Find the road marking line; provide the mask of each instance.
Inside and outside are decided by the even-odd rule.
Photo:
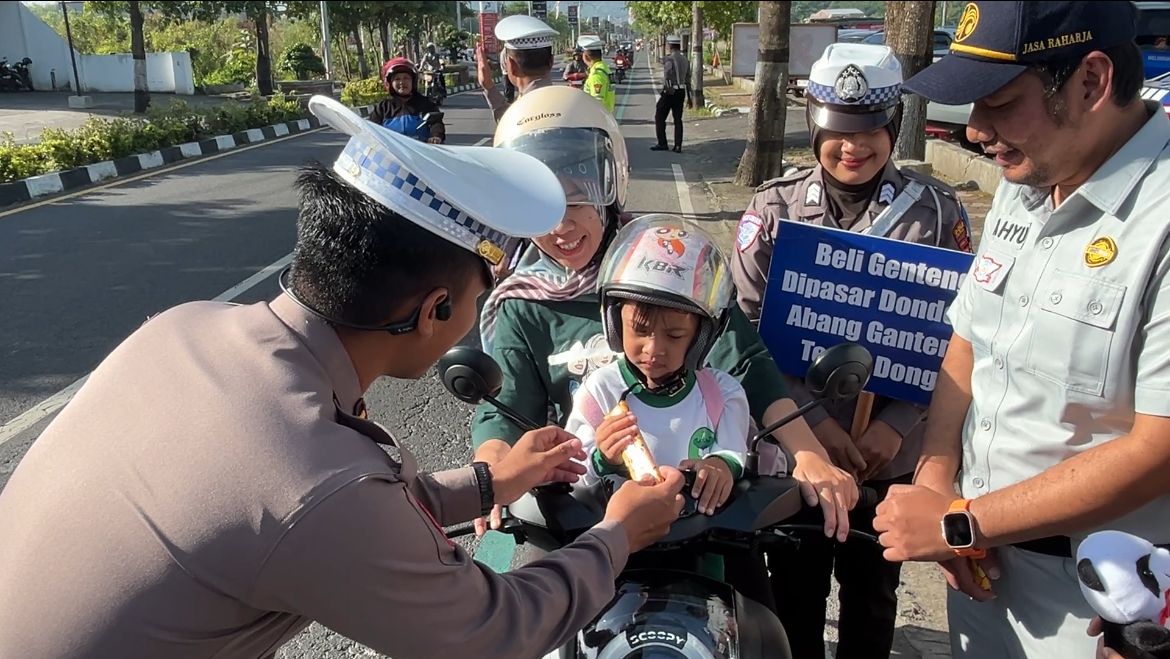
[[[476,142],[473,146],[480,146],[484,144],[490,140],[492,138],[486,137],[485,137]]]
[[[203,157],[187,162],[178,162],[173,166],[161,169],[154,169],[135,176],[119,179],[106,184],[87,188],[23,206],[6,211],[0,212],[0,218],[2,218],[43,206],[64,201],[84,195],[134,182],[146,178],[205,163],[217,159],[231,156],[251,150],[315,133],[326,129],[319,128],[308,131],[292,134],[283,138],[277,138],[252,145],[237,148],[217,154]]]
[[[46,417],[56,412],[66,405],[88,379],[89,373],[75,382],[14,418],[0,427],[0,447]],[[291,262],[292,253],[290,253],[212,299],[218,302],[230,301],[246,292]]]
[[[676,163],[671,165],[673,171],[681,212],[686,219],[695,219],[695,214],[694,209],[690,198],[689,189],[682,170],[681,166]]]

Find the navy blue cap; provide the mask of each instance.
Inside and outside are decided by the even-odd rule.
[[[1017,2],[984,1],[966,3],[948,54],[905,82],[904,89],[938,103],[953,105],[970,103],[994,93],[1035,64],[1076,57],[1134,41],[1136,36],[1136,8],[1132,2],[1058,1],[1037,1]]]

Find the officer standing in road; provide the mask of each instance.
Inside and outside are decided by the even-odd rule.
[[[560,34],[541,20],[525,15],[513,15],[504,18],[496,25],[494,33],[498,41],[503,42],[504,50],[501,57],[501,67],[507,80],[515,86],[515,93],[520,96],[534,89],[554,85],[550,72],[554,65],[553,49],[554,39]],[[511,103],[494,83],[490,66],[481,42],[476,48],[478,80],[495,120],[499,121]]]
[[[975,2],[966,4],[949,54],[906,82],[906,89],[942,104],[973,104],[966,135],[993,157],[1003,171],[971,270],[947,314],[953,331],[931,403],[923,457],[913,485],[892,488],[875,521],[887,559],[940,561],[952,589],[947,600],[952,653],[956,659],[1087,658],[1095,654],[1085,630],[1093,614],[1077,583],[1076,547],[1087,534],[1104,528],[1125,531],[1157,544],[1170,543],[1170,227],[1166,217],[1170,153],[1170,121],[1158,102],[1142,100],[1143,62],[1136,40],[1136,8],[1131,2]]]
[[[969,226],[955,190],[932,178],[896,167],[891,157],[901,124],[901,67],[892,49],[883,45],[839,43],[830,45],[811,70],[805,111],[818,166],[761,184],[740,221],[733,271],[740,304],[747,316],[758,322],[780,221],[785,219],[970,252]],[[842,544],[809,536],[797,546],[778,548],[769,553],[775,600],[795,657],[825,657],[824,624],[833,571],[841,585],[838,659],[886,659],[892,649],[901,566],[884,560],[880,545],[852,538]],[[884,496],[893,483],[910,483],[922,447],[924,407],[879,396],[861,437],[851,438],[856,401],[814,408],[805,417],[836,465]],[[871,533],[873,508],[853,510],[849,527]],[[795,401],[802,404],[812,399],[799,378],[785,378]]]
[[[683,117],[684,105],[691,96],[691,64],[681,52],[681,38],[677,35],[668,35],[667,40],[671,53],[662,59],[663,73],[663,82],[659,98],[656,105],[655,120],[657,143],[649,148],[656,151],[664,151],[669,149],[666,136],[666,119],[668,114],[672,114],[674,122],[674,152],[680,153],[683,139]]]
[[[442,527],[470,520],[546,481],[574,481],[584,470],[580,442],[555,427],[527,433],[505,458],[425,475],[388,430],[366,418],[363,394],[380,376],[419,379],[476,324],[478,299],[490,285],[489,265],[502,261],[515,237],[545,234],[560,222],[567,203],[557,177],[536,158],[508,149],[427,145],[376,126],[329,97],[311,98],[309,111],[351,138],[331,170],[311,165],[297,178],[302,197],[292,268],[279,276],[284,293],[272,301],[242,306],[208,301],[184,304],[153,317],[108,356],[30,449],[0,496],[0,658],[63,659],[134,657],[249,659],[269,656],[313,621],[394,658],[541,656],[584,627],[614,595],[614,579],[631,553],[661,536],[681,511],[681,473],[663,467],[668,482],[659,486],[626,484],[610,501],[603,521],[557,553],[507,574],[495,574],[447,538]]]
[[[611,71],[604,61],[602,53],[603,43],[596,35],[584,35],[578,39],[578,44],[583,50],[584,60],[588,67],[588,76],[585,82],[584,91],[596,98],[612,113],[615,109],[616,103],[616,95],[613,88]]]

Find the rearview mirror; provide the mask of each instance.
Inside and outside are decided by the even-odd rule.
[[[835,401],[848,400],[857,396],[864,388],[872,374],[873,364],[873,357],[866,348],[856,343],[841,343],[833,346],[825,350],[812,361],[806,373],[805,384],[812,397]]]
[[[473,348],[460,346],[450,350],[440,359],[437,366],[439,377],[445,388],[458,399],[467,403],[478,405],[487,397],[495,397],[502,390],[503,376],[498,363],[483,351]]]

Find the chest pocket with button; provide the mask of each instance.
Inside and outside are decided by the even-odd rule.
[[[1066,389],[1098,396],[1102,394],[1118,315],[1123,303],[1126,286],[1065,270],[1055,269],[1044,276],[1036,293],[1036,303],[1040,308],[1032,314],[1032,331],[1026,363],[1026,371],[1062,383]]]

